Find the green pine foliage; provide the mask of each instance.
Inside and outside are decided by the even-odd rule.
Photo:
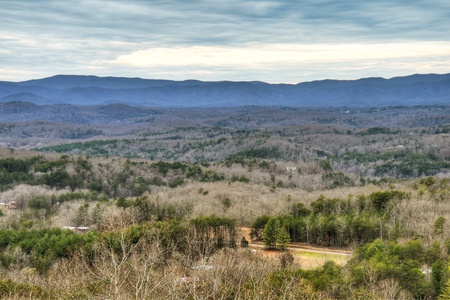
[[[281,250],[286,250],[287,247],[290,242],[290,236],[286,229],[284,225],[281,225],[278,229],[276,236],[276,247]]]
[[[301,203],[292,204],[290,214],[282,215],[277,217],[283,226],[278,225],[276,230],[281,227],[285,227],[291,242],[304,242],[326,246],[347,246],[351,244],[362,245],[378,238],[393,237],[399,234],[398,229],[389,222],[392,207],[409,196],[403,192],[392,190],[387,191],[377,191],[367,196],[360,195],[352,199],[327,198],[322,195],[307,208]],[[272,217],[264,215],[256,218],[252,225],[251,234],[252,238],[267,240],[266,245],[271,248],[275,248],[273,235],[264,228]],[[273,220],[268,228],[274,228]],[[266,239],[263,232],[266,232]]]
[[[276,218],[270,218],[267,222],[264,228],[264,230],[262,236],[263,241],[267,248],[271,249],[275,249],[277,245],[277,236],[280,226],[280,221]]]

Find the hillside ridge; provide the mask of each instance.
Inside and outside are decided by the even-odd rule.
[[[334,80],[330,79],[290,84],[274,84],[258,81],[203,81],[190,79],[182,81],[119,77],[102,77],[86,75],[56,75],[51,77],[18,82],[0,81],[0,102],[25,101],[37,104],[68,104],[86,106],[119,103],[135,106],[159,107],[235,107],[252,105],[261,106],[314,107],[372,107],[446,104],[450,103],[450,73],[448,74],[417,74],[387,79],[379,77],[365,78],[354,80]]]

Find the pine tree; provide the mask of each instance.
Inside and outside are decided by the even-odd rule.
[[[276,244],[277,248],[282,249],[280,250],[285,250],[290,241],[290,236],[285,226],[280,226],[277,231],[276,238]]]
[[[438,300],[450,300],[450,279],[446,284],[444,289],[440,295],[439,294]]]
[[[87,203],[81,206],[80,206],[74,219],[74,222],[76,226],[88,226],[89,224],[89,204]]]
[[[275,249],[276,248],[277,236],[278,231],[280,227],[280,221],[276,218],[270,218],[266,224],[264,228],[263,236],[262,237],[264,242],[267,247],[271,249]]]

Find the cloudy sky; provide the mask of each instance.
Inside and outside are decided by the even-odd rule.
[[[292,83],[324,79],[352,79],[377,76],[387,78],[418,73],[450,73],[450,0],[307,0],[301,1],[195,0],[185,1],[115,0],[0,0],[0,80],[16,81],[62,74],[73,74],[154,78],[181,80],[187,79],[248,81],[257,80],[275,83]]]

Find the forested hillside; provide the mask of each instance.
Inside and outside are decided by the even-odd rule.
[[[448,259],[450,248],[450,198],[449,106],[394,107],[368,110],[267,108],[251,107],[218,110],[198,109],[135,109],[127,106],[86,107],[36,106],[19,101],[2,105],[0,164],[0,296],[11,299],[165,299],[436,299],[450,295]],[[317,251],[347,254],[345,261],[322,260],[318,266],[305,265],[301,247]],[[117,113],[129,108],[129,117]],[[55,118],[43,121],[45,115]]]
[[[246,106],[251,105],[264,106],[311,107],[340,107],[344,106],[361,108],[374,107],[383,107],[397,105],[426,105],[447,104],[450,99],[450,74],[417,74],[408,76],[388,79],[380,78],[366,78],[355,80],[326,80],[300,83],[296,84],[271,84],[263,82],[234,82],[230,81],[206,82],[195,80],[176,81],[133,78],[59,75],[47,78],[18,82],[0,82],[0,102],[19,101],[26,101],[38,104],[101,105],[115,103],[120,103],[135,106],[160,107],[206,107],[213,108]]]

